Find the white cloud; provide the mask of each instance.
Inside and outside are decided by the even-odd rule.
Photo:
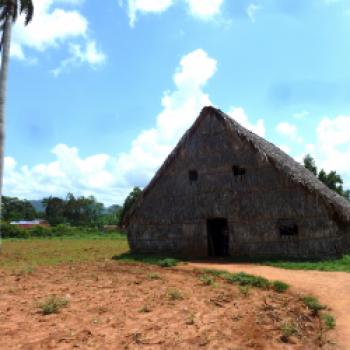
[[[19,19],[15,24],[13,33],[11,55],[22,60],[27,60],[26,53],[26,49],[30,49],[42,52],[51,48],[61,48],[64,44],[68,43],[69,50],[71,51],[71,57],[75,57],[76,62],[95,65],[97,61],[103,61],[105,58],[102,52],[97,51],[95,42],[89,37],[88,32],[89,26],[88,21],[78,10],[68,10],[58,7],[61,4],[76,6],[83,2],[82,0],[34,0],[35,13],[31,22],[25,27],[23,20]],[[85,45],[85,49],[81,48]]]
[[[127,0],[128,12],[129,17],[131,26],[134,26],[137,18],[138,13],[145,15],[149,13],[153,14],[162,13],[169,9],[171,6],[180,1],[174,0]],[[206,20],[214,17],[220,14],[222,5],[225,0],[183,0],[188,7],[190,14],[198,18]],[[119,0],[119,5],[122,6],[124,2]]]
[[[51,71],[55,77],[56,76],[60,75],[63,71],[72,66],[76,66],[80,65],[84,63],[88,63],[91,67],[96,68],[101,65],[105,63],[106,59],[105,54],[97,49],[95,41],[89,41],[85,43],[85,47],[79,44],[70,44],[69,47],[70,57],[62,61],[59,66]]]
[[[164,93],[161,103],[163,109],[157,116],[156,125],[152,128],[141,131],[132,143],[129,152],[113,157],[106,154],[101,154],[88,157],[84,159],[80,157],[77,149],[66,145],[57,145],[52,152],[56,158],[54,162],[29,167],[25,166],[19,167],[13,158],[7,157],[5,167],[4,194],[28,198],[39,198],[51,194],[63,196],[68,192],[85,195],[92,194],[106,203],[121,203],[127,194],[133,186],[144,186],[150,179],[181,136],[197,117],[202,107],[211,104],[209,97],[202,89],[216,71],[217,62],[204,51],[199,49],[189,53],[183,57],[173,78],[175,85],[175,89]]]
[[[262,7],[261,6],[254,3],[250,3],[246,9],[246,12],[250,20],[254,23],[256,19],[256,14],[258,11],[262,9]]]
[[[296,126],[291,124],[287,122],[282,122],[277,125],[276,130],[278,133],[289,138],[289,139],[298,143],[303,143],[303,138],[298,135],[298,132]]]
[[[260,136],[264,137],[265,133],[265,129],[264,120],[262,119],[257,120],[256,124],[251,123],[243,108],[239,107],[233,107],[228,111],[228,115],[230,116],[239,123],[246,128]]]
[[[316,149],[318,158],[321,162],[321,166],[328,170],[336,170],[346,175],[350,186],[350,116],[338,116],[332,119],[328,117],[326,117],[321,120],[317,128],[317,145]]]
[[[212,18],[217,15],[220,14],[222,3],[223,5],[224,0],[186,0],[187,5],[188,4],[190,12],[192,15],[203,19],[208,19]]]
[[[94,194],[101,200],[107,203],[113,203],[117,201],[121,201],[127,193],[126,189],[118,186],[118,178],[115,171],[115,162],[111,156],[104,154],[99,154],[88,157],[84,159],[80,157],[77,149],[63,144],[59,144],[52,151],[56,159],[52,162],[45,164],[39,164],[32,167],[24,166],[19,167],[16,161],[10,157],[5,157],[4,193],[7,195],[30,199],[41,198],[51,194],[60,196],[64,196],[69,192],[73,192],[80,195],[89,195]]]
[[[203,92],[202,88],[213,75],[216,71],[217,62],[213,59],[209,57],[205,51],[199,49],[190,53],[182,58],[177,71],[174,76],[175,90],[171,92],[165,92],[162,101],[163,110],[158,115],[155,127],[141,132],[138,137],[134,140],[130,152],[120,155],[118,162],[118,168],[124,175],[127,182],[131,185],[145,185],[185,131],[193,122],[198,115],[202,107],[211,103],[208,95]]]
[[[128,0],[128,12],[130,21],[130,25],[133,26],[135,23],[137,15],[137,13],[145,14],[150,13],[161,13],[165,11],[171,6],[173,5],[173,0]]]

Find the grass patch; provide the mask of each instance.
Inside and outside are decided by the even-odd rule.
[[[179,300],[183,300],[183,296],[181,292],[178,289],[174,288],[169,288],[167,292],[167,297],[168,295],[169,300],[174,301]]]
[[[334,329],[336,325],[336,321],[334,317],[331,314],[327,313],[322,313],[321,317],[325,325],[329,330]]]
[[[154,272],[150,272],[147,276],[148,279],[151,280],[160,280],[161,278],[159,274]]]
[[[43,315],[48,315],[52,314],[57,313],[59,312],[61,308],[67,306],[68,302],[69,301],[65,298],[61,298],[54,295],[52,295],[43,302],[38,305],[38,306],[40,310]]]
[[[284,322],[281,327],[282,334],[281,339],[282,341],[287,343],[288,342],[290,337],[298,333],[295,324],[292,322]]]
[[[249,294],[251,287],[252,286],[246,285],[239,285],[239,290],[241,294],[245,297],[247,297]]]
[[[275,291],[279,293],[282,293],[289,289],[289,285],[287,283],[277,280],[272,282],[272,286]]]
[[[277,280],[272,282],[267,279],[263,277],[249,274],[243,272],[235,273],[230,273],[226,271],[222,270],[208,269],[203,270],[206,275],[211,275],[216,277],[220,277],[231,283],[237,284],[241,287],[252,287],[264,289],[268,289],[270,288],[274,290],[279,293],[285,292],[289,287],[287,283]],[[249,292],[249,288],[245,293],[244,288],[240,288],[241,293],[247,295]]]
[[[302,299],[304,303],[313,313],[317,314],[320,310],[321,310],[325,309],[325,305],[321,304],[318,299],[312,296],[306,296]]]
[[[209,286],[214,285],[215,281],[215,279],[211,275],[204,273],[206,274],[202,274],[199,278],[202,283],[206,286]]]
[[[0,264],[1,268],[17,271],[26,269],[30,266],[49,266],[67,263],[95,261],[103,261],[111,258],[115,253],[122,254],[129,250],[126,235],[105,233],[107,234],[74,236],[64,236],[57,238],[32,238],[24,240],[22,239],[3,239],[2,244],[0,258]]]
[[[180,262],[178,259],[167,257],[162,256],[146,255],[131,254],[130,252],[126,252],[118,255],[113,256],[113,259],[119,261],[130,263],[143,263],[160,266],[163,267],[171,267],[175,266]]]
[[[264,265],[278,267],[286,269],[299,270],[310,270],[329,271],[333,271],[350,272],[350,254],[347,254],[338,259],[325,260],[321,261],[285,261],[281,260],[273,261],[259,261],[259,264]]]
[[[239,273],[230,274],[226,274],[222,276],[229,282],[237,284],[241,286],[249,286],[259,288],[266,289],[270,287],[270,282],[266,279],[262,277],[249,274],[243,272],[239,272]]]

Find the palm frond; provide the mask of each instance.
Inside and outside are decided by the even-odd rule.
[[[34,13],[34,8],[32,0],[19,0],[20,2],[20,14],[25,14],[25,25],[29,25],[27,24],[32,20]],[[16,1],[17,3],[17,0]]]

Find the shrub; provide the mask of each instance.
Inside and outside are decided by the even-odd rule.
[[[173,258],[167,258],[159,260],[157,264],[162,267],[172,267],[177,265],[178,264],[178,260]]]
[[[183,298],[182,294],[181,293],[178,289],[174,288],[170,288],[167,293],[169,299],[173,301],[178,300],[182,300]]]
[[[30,238],[30,232],[16,225],[14,225],[2,223],[1,226],[1,233],[3,238],[20,238],[24,239],[26,238]]]
[[[290,286],[286,283],[278,280],[272,282],[272,286],[275,291],[279,293],[282,293],[286,291],[289,287]]]
[[[60,309],[64,307],[68,304],[68,300],[65,298],[60,298],[54,295],[52,295],[42,303],[38,305],[43,315],[50,315],[48,314],[58,313]]]
[[[334,329],[336,325],[336,321],[334,317],[331,314],[327,313],[323,313],[321,317],[324,323],[328,329]]]
[[[211,276],[207,274],[202,274],[204,275],[201,275],[199,279],[203,282],[204,285],[209,286],[214,284],[215,283],[215,279]]]
[[[297,330],[296,327],[293,322],[284,322],[281,327],[282,335],[281,340],[284,342],[288,342],[290,336],[297,334]]]
[[[317,314],[320,310],[325,309],[325,305],[320,304],[319,300],[316,298],[312,296],[305,296],[303,299],[304,304],[314,313]]]
[[[41,226],[35,226],[31,228],[30,227],[29,231],[31,235],[31,236],[36,237],[49,237],[53,234],[50,228]]]
[[[232,283],[236,283],[242,286],[247,285],[259,288],[267,289],[270,286],[270,282],[266,279],[262,277],[248,274],[241,272],[240,273],[230,274],[223,275],[223,277]]]

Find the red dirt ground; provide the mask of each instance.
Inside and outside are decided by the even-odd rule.
[[[319,298],[320,302],[327,305],[331,309],[331,313],[335,316],[337,324],[335,331],[335,337],[342,350],[350,350],[350,273],[342,272],[307,271],[301,270],[288,270],[274,267],[260,266],[253,264],[239,264],[225,263],[221,264],[209,263],[193,263],[188,265],[192,270],[193,268],[202,269],[207,268],[225,270],[233,273],[243,271],[247,273],[260,275],[268,279],[278,279],[287,282],[292,286],[291,291],[302,294],[310,294]]]
[[[337,349],[336,345],[330,341],[333,333],[325,331],[318,317],[313,317],[297,296],[291,293],[279,294],[270,290],[251,289],[246,297],[238,287],[218,278],[214,285],[206,285],[200,280],[201,272],[168,269],[138,264],[123,264],[115,262],[105,263],[90,263],[39,268],[31,273],[13,273],[0,271],[0,346],[1,350],[14,349],[32,350],[41,349],[104,349],[109,350],[130,349],[164,349],[189,350],[194,349],[239,350],[286,350],[294,349],[298,350]],[[65,298],[70,301],[58,314],[42,315],[38,307],[39,303],[46,299],[50,294]],[[283,342],[281,327],[287,322],[294,324],[297,334],[290,337],[287,343]]]

